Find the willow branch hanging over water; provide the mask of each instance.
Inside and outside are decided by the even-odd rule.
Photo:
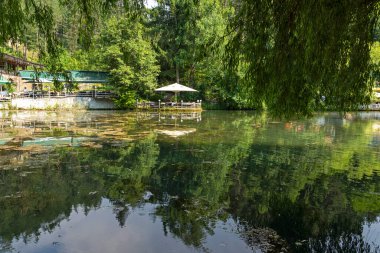
[[[368,103],[370,98],[372,85],[370,78],[371,67],[370,60],[370,47],[374,37],[374,30],[379,11],[379,1],[361,0],[332,1],[326,0],[286,0],[282,1],[270,0],[259,0],[255,1],[243,0],[236,4],[236,15],[229,28],[232,38],[228,45],[228,67],[235,68],[243,68],[245,72],[245,81],[243,87],[249,99],[256,104],[265,104],[270,111],[280,115],[309,114],[314,110],[323,106],[331,109],[346,110],[354,109],[360,104]]]
[[[135,15],[143,8],[144,4],[143,0],[59,0],[55,1],[47,0],[22,0],[18,1],[12,0],[0,0],[0,11],[1,15],[0,24],[0,43],[2,44],[11,41],[16,42],[21,40],[28,25],[35,25],[38,29],[44,41],[47,52],[54,55],[58,45],[55,28],[53,3],[58,2],[60,7],[64,7],[72,12],[67,15],[79,14],[80,19],[78,21],[81,25],[81,38],[87,46],[90,42],[98,23],[100,15],[107,14],[115,5],[120,6],[125,8],[128,13]]]

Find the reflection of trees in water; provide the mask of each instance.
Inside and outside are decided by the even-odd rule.
[[[149,175],[158,154],[158,147],[154,142],[156,137],[150,136],[145,139],[117,147],[106,146],[102,149],[80,148],[81,149],[68,147],[60,148],[50,155],[51,160],[46,160],[46,153],[29,157],[30,160],[39,161],[40,167],[32,169],[21,164],[17,171],[11,170],[0,170],[0,176],[5,183],[0,185],[0,192],[5,195],[0,197],[0,218],[0,234],[4,244],[15,238],[23,237],[27,240],[32,237],[37,241],[40,234],[39,230],[51,232],[64,219],[68,218],[74,208],[82,207],[86,216],[90,210],[100,205],[102,197],[107,197],[113,202],[115,214],[121,225],[123,225],[128,211],[126,204],[134,205],[141,200],[146,185],[141,181]]]
[[[158,204],[155,215],[162,219],[164,232],[173,234],[186,244],[202,250],[206,236],[214,234],[216,221],[225,221],[231,217],[238,223],[240,234],[250,245],[269,243],[273,246],[265,249],[275,251],[288,246],[291,250],[301,252],[314,250],[318,252],[361,250],[365,252],[369,245],[362,239],[362,226],[365,221],[372,222],[379,213],[380,199],[375,193],[380,192],[380,180],[373,169],[380,165],[375,153],[367,154],[368,147],[356,143],[347,137],[367,130],[368,124],[353,127],[335,128],[334,136],[339,142],[325,142],[323,126],[317,129],[311,124],[302,124],[302,131],[296,126],[293,132],[282,125],[265,125],[265,118],[254,118],[242,113],[240,118],[233,117],[218,121],[204,116],[200,131],[177,140],[163,138],[159,147],[154,133],[133,142],[107,142],[95,147],[67,147],[55,149],[46,160],[46,154],[34,154],[28,158],[28,164],[40,164],[34,169],[22,164],[17,164],[19,171],[0,170],[0,179],[7,184],[0,184],[0,192],[5,195],[0,197],[0,217],[4,217],[0,222],[1,245],[5,245],[14,238],[24,236],[27,240],[33,235],[38,238],[40,228],[44,231],[53,231],[56,226],[71,214],[71,207],[83,207],[87,213],[93,208],[99,206],[103,197],[111,200],[116,218],[123,227],[132,208],[147,202]],[[370,143],[371,135],[360,136],[356,140],[361,143]],[[154,194],[148,198],[143,197],[148,190]]]
[[[305,145],[297,145],[299,136],[293,136],[292,142],[284,145],[266,142],[253,144],[245,165],[246,169],[241,169],[233,173],[234,183],[230,190],[231,207],[230,211],[243,227],[243,235],[255,228],[266,227],[272,228],[283,237],[294,251],[305,252],[313,251],[318,252],[370,252],[370,244],[363,239],[362,228],[365,222],[375,221],[376,216],[380,213],[380,198],[375,193],[368,197],[368,192],[379,192],[380,181],[374,169],[379,167],[379,162],[373,154],[368,155],[368,147],[361,143],[369,143],[370,136],[360,136],[357,144],[350,138],[342,140],[337,144],[332,146],[327,146],[315,139],[307,139]],[[367,125],[361,123],[359,131],[354,130],[349,127],[337,130],[337,137],[359,132],[363,132]],[[289,139],[281,133],[277,133],[273,131],[270,135]],[[340,155],[336,155],[337,150]]]
[[[230,184],[229,175],[232,169],[236,167],[247,155],[256,130],[250,126],[255,122],[255,117],[244,117],[240,119],[231,121],[227,118],[223,121],[202,120],[210,131],[198,132],[196,137],[188,136],[174,146],[172,142],[160,142],[160,162],[151,178],[150,186],[152,191],[161,202],[155,214],[162,218],[165,233],[170,232],[181,239],[185,244],[204,250],[203,245],[207,235],[213,235],[216,221],[225,220],[229,217],[226,211],[229,205],[228,188]]]
[[[52,152],[48,160],[44,155],[28,157],[28,163],[40,163],[40,167],[35,169],[20,182],[20,174],[10,171],[5,175],[6,179],[14,184],[15,188],[7,188],[11,194],[20,190],[25,198],[14,201],[24,206],[14,207],[8,200],[1,199],[6,209],[0,211],[11,215],[2,224],[0,232],[3,238],[10,239],[23,235],[27,238],[33,234],[37,236],[41,224],[51,224],[51,230],[58,224],[60,220],[69,216],[71,211],[71,206],[83,206],[86,212],[99,205],[102,197],[108,197],[113,204],[115,215],[122,227],[131,208],[143,202],[143,194],[150,189],[155,194],[149,201],[157,201],[164,204],[157,209],[157,215],[161,216],[166,228],[190,245],[200,246],[205,233],[212,233],[213,227],[210,222],[222,217],[222,211],[219,203],[225,199],[227,176],[234,163],[246,155],[252,135],[249,127],[250,119],[244,118],[229,123],[229,118],[221,125],[213,121],[205,122],[213,131],[207,134],[207,138],[214,138],[214,142],[210,144],[208,139],[199,138],[178,146],[181,150],[187,150],[192,145],[191,151],[184,152],[176,150],[168,143],[162,144],[161,161],[156,170],[153,170],[157,162],[159,148],[155,141],[155,135],[148,136],[141,140],[130,143],[118,142],[116,147],[114,142],[103,143],[101,148],[83,147],[79,148],[71,147],[59,148]],[[17,218],[13,210],[26,210],[27,214],[22,224],[16,224],[16,231],[11,225],[12,221]],[[226,140],[222,131],[230,131],[231,136]],[[162,201],[165,196],[176,195],[168,201]],[[36,226],[30,226],[29,219],[33,220]],[[21,165],[20,169],[24,171],[30,169]],[[241,128],[243,135],[235,130]],[[39,208],[33,207],[37,203],[41,204]],[[5,229],[10,231],[7,237]],[[166,166],[173,163],[175,167]],[[30,191],[30,195],[25,194]]]
[[[129,212],[129,206],[136,206],[143,200],[143,196],[147,189],[147,184],[148,178],[151,174],[156,162],[158,156],[159,148],[155,141],[155,135],[151,134],[140,140],[130,143],[123,143],[115,147],[112,143],[104,143],[102,149],[94,150],[89,148],[88,152],[80,152],[77,158],[80,162],[82,167],[89,167],[91,173],[97,174],[102,178],[104,186],[104,196],[108,198],[114,206],[114,211],[121,226],[124,226],[126,218]]]
[[[50,166],[43,160],[41,160],[40,168],[33,170],[21,167],[19,171],[7,170],[0,170],[5,183],[0,185],[0,192],[3,194],[0,199],[0,218],[0,235],[4,241],[10,241],[21,236],[28,240],[29,237],[34,236],[38,239],[39,233],[39,228],[43,231],[52,231],[55,226],[59,224],[61,220],[69,216],[73,208],[81,206],[88,210],[100,204],[100,196],[90,196],[88,193],[94,189],[100,189],[101,185],[97,178],[85,174],[75,169],[58,168],[54,166]],[[39,156],[29,158],[39,160]]]
[[[371,247],[371,245],[364,241],[362,236],[351,234],[342,233],[339,237],[335,238],[326,238],[326,240],[322,241],[311,240],[309,244],[309,249],[313,249],[314,252],[345,252],[349,253],[366,252],[370,253],[371,252],[380,252],[380,248],[377,246]]]
[[[202,248],[206,234],[213,234],[213,229],[214,231],[216,221],[220,219],[225,219],[221,212],[218,216],[218,212],[206,201],[191,199],[186,200],[178,198],[173,198],[164,205],[158,206],[155,215],[160,216],[162,220],[165,236],[168,232],[168,230],[173,234],[181,239],[186,245],[193,246],[197,248]]]

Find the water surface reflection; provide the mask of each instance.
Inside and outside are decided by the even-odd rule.
[[[380,114],[374,113],[351,114],[345,119],[336,114],[322,114],[312,119],[287,122],[277,121],[260,114],[248,112],[214,112],[179,114],[128,113],[122,112],[0,112],[0,249],[5,252],[122,252],[211,252],[374,252],[379,251],[380,215],[380,148],[378,144],[380,137]]]

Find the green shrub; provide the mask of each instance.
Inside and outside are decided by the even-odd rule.
[[[117,108],[122,109],[132,109],[136,107],[136,92],[132,91],[128,91],[128,92],[119,95],[117,99],[116,97],[114,100],[114,102]]]

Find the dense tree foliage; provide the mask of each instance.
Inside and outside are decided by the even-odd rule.
[[[370,55],[371,43],[379,38],[378,17],[379,5],[378,0],[355,0],[342,2],[289,0],[283,1],[262,0],[258,1],[186,0],[159,0],[151,9],[145,8],[143,0],[39,0],[27,0],[19,1],[1,0],[0,9],[2,16],[0,28],[0,42],[3,46],[10,41],[28,46],[32,56],[44,62],[52,72],[59,72],[65,69],[95,69],[112,71],[111,84],[121,96],[124,104],[132,98],[150,99],[154,87],[178,81],[198,89],[201,93],[188,95],[193,99],[197,98],[229,108],[266,108],[281,115],[306,114],[318,109],[350,110],[370,101],[373,78],[377,76],[378,64],[373,64]]]
[[[217,103],[223,105],[228,108],[247,108],[251,107],[239,92],[239,88],[236,84],[240,81],[241,75],[239,69],[232,71],[224,68],[224,64],[225,46],[227,41],[226,32],[229,18],[233,13],[233,8],[225,2],[212,0],[198,1],[193,0],[187,1],[158,1],[158,6],[149,11],[150,20],[149,25],[158,48],[161,71],[159,78],[159,82],[163,84],[171,83],[175,80],[180,83],[184,83],[199,90],[201,96],[206,102]]]
[[[241,1],[237,7],[236,17],[229,27],[233,37],[229,44],[230,62],[228,67],[236,67],[240,64],[246,65],[245,86],[251,100],[265,103],[272,111],[276,111],[282,114],[307,113],[317,108],[319,104],[342,110],[353,108],[369,101],[372,84],[369,79],[371,69],[370,54],[370,45],[374,38],[374,29],[378,15],[379,6],[377,1],[346,1],[342,2],[286,0],[287,1]]]
[[[146,32],[142,23],[137,20],[126,17],[121,14],[118,17],[114,16],[108,19],[100,33],[99,38],[96,39],[95,54],[101,64],[100,68],[109,71],[110,75],[109,84],[112,88],[120,97],[117,104],[123,107],[133,107],[137,98],[143,98],[147,99],[151,96],[154,89],[157,85],[157,77],[159,70],[156,58],[156,54],[153,50],[150,41],[146,39]]]

